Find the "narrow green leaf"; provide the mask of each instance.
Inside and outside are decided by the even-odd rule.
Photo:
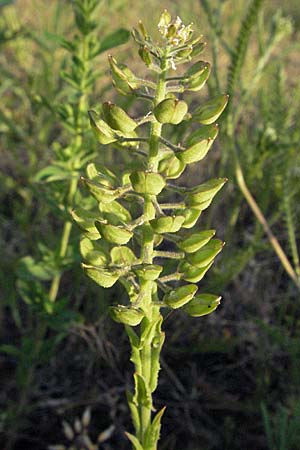
[[[121,28],[117,30],[108,35],[102,40],[98,49],[94,56],[95,56],[108,50],[123,44],[127,42],[128,41],[130,36],[130,32],[123,28]]]
[[[127,432],[125,432],[125,434],[129,440],[130,440],[134,447],[134,450],[144,450],[144,449],[139,440],[133,435]]]

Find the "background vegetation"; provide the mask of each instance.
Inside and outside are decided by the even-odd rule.
[[[130,447],[122,432],[131,427],[124,393],[131,379],[132,366],[128,361],[129,347],[120,327],[107,317],[107,306],[124,293],[119,289],[101,291],[81,273],[78,252],[78,231],[72,227],[65,252],[61,251],[62,235],[72,204],[86,201],[81,190],[70,199],[69,183],[84,172],[85,161],[94,159],[101,163],[122,165],[122,158],[95,143],[88,128],[84,111],[116,96],[109,77],[106,48],[122,45],[109,51],[142,75],[143,68],[125,31],[142,19],[153,30],[163,7],[205,35],[208,44],[204,56],[215,67],[209,86],[210,94],[229,93],[231,100],[225,116],[220,122],[220,135],[214,149],[202,165],[189,169],[184,181],[227,175],[229,182],[209,213],[199,221],[199,227],[214,227],[227,243],[222,255],[202,284],[212,292],[223,294],[222,305],[215,314],[201,320],[192,320],[179,312],[170,314],[166,322],[167,344],[163,351],[161,382],[155,399],[158,409],[167,403],[160,448],[171,450],[297,450],[300,446],[300,401],[299,390],[300,368],[299,246],[300,140],[299,32],[300,16],[298,1],[229,0],[167,1],[162,5],[158,0],[142,1],[104,0],[95,11],[94,54],[90,60],[91,80],[81,101],[82,86],[72,84],[73,70],[89,79],[74,56],[81,55],[79,47],[69,49],[65,39],[74,42],[74,35],[84,36],[78,18],[78,1],[0,0],[0,134],[1,138],[0,243],[0,291],[1,378],[0,447],[4,449],[46,449],[51,445],[70,445],[74,438],[64,420],[71,424],[90,406],[92,416],[87,432],[94,443],[99,436],[99,448],[124,450]],[[55,307],[48,297],[54,280],[58,280]],[[206,96],[202,92],[189,98],[195,106]],[[76,421],[77,444],[85,432]],[[83,153],[73,165],[78,142]],[[178,126],[178,135],[185,130]]]

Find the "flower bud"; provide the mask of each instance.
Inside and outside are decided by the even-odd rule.
[[[131,173],[130,178],[134,191],[141,194],[158,195],[164,188],[166,183],[164,179],[161,175],[157,173],[140,171],[136,171]]]
[[[201,90],[210,76],[211,68],[210,64],[206,62],[202,61],[198,61],[192,66],[188,69],[184,76],[183,84],[186,90],[193,91],[197,91]]]
[[[206,244],[203,248],[201,248],[194,253],[188,255],[187,260],[190,263],[194,266],[201,268],[205,267],[213,261],[216,256],[220,253],[224,245],[222,241],[218,239],[213,239]]]
[[[186,281],[194,283],[197,283],[201,281],[205,275],[208,270],[209,270],[213,263],[213,261],[205,267],[203,268],[199,268],[193,265],[186,261],[182,261],[179,265],[178,270],[181,274],[182,272],[181,278]]]
[[[94,111],[88,111],[91,126],[94,133],[98,140],[101,144],[106,145],[116,141],[117,137],[113,130],[112,130],[108,124],[101,119],[97,118],[97,113]]]
[[[153,112],[156,119],[161,123],[179,124],[182,121],[188,110],[187,104],[183,101],[179,100],[176,98],[167,98],[162,101],[155,107]]]
[[[116,306],[110,307],[110,312],[112,317],[116,322],[125,324],[131,326],[138,326],[144,317],[144,314],[142,310],[138,308],[122,306],[123,305],[120,305]]]
[[[110,102],[105,102],[102,106],[103,117],[110,127],[114,129],[114,130],[118,130],[124,133],[132,132],[137,126],[136,122],[131,118],[130,118],[124,110],[118,106]]]
[[[105,288],[109,288],[114,285],[120,276],[121,272],[118,270],[110,270],[106,268],[101,267],[97,267],[84,264],[82,264],[82,267],[86,274],[94,281],[101,286]]]
[[[192,120],[196,121],[202,124],[208,125],[214,123],[218,118],[221,114],[225,108],[228,102],[229,96],[226,94],[220,95],[207,102],[205,105],[201,106],[194,111],[192,115]]]
[[[222,297],[209,294],[199,294],[186,305],[184,306],[183,310],[189,315],[193,317],[198,317],[206,315],[212,313],[219,305]]]
[[[176,215],[178,216],[166,216],[160,217],[150,221],[151,226],[154,232],[159,234],[164,233],[173,233],[179,231],[183,224],[185,220],[185,216]]]
[[[193,253],[195,252],[207,244],[212,238],[215,234],[215,230],[207,230],[193,234],[188,237],[177,243],[177,246],[182,250],[187,253]]]
[[[172,308],[175,309],[179,308],[191,301],[198,289],[199,288],[195,285],[191,284],[190,285],[182,286],[169,292],[169,293],[165,294],[163,298],[163,302]]]
[[[127,244],[132,237],[133,233],[123,227],[109,224],[105,224],[98,221],[97,222],[96,220],[95,225],[99,231],[102,237],[108,242],[116,244],[121,245]]]

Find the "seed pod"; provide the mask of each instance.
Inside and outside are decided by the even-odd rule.
[[[116,306],[110,307],[110,312],[112,317],[116,322],[121,323],[132,326],[136,326],[139,325],[142,320],[144,316],[144,314],[142,310],[137,308],[131,307],[127,307],[120,305]]]
[[[191,54],[190,55],[191,58],[193,58],[200,55],[204,50],[206,46],[206,42],[199,42],[194,45],[193,46],[193,50]]]
[[[193,48],[191,45],[190,45],[185,48],[177,52],[176,53],[176,59],[186,58],[189,57],[192,52]]]
[[[132,237],[133,233],[123,227],[109,224],[104,224],[96,220],[95,224],[97,228],[100,232],[103,238],[108,242],[116,244],[121,245],[127,244]]]
[[[187,71],[184,76],[183,84],[185,88],[190,91],[197,91],[201,90],[210,76],[211,68],[210,63],[202,61],[198,61],[191,67]]]
[[[113,248],[110,253],[111,259],[112,264],[114,265],[127,266],[132,264],[137,261],[137,259],[133,252],[130,248],[123,246],[119,246]]]
[[[110,270],[107,268],[91,266],[90,265],[82,264],[82,267],[86,274],[94,281],[101,286],[105,288],[108,288],[114,285],[119,278],[121,274],[121,271],[117,270]]]
[[[132,94],[133,91],[141,87],[141,83],[139,81],[127,66],[123,64],[118,64],[116,60],[110,55],[108,57],[112,75],[113,83],[118,92],[124,95]]]
[[[193,317],[198,317],[206,315],[212,313],[219,305],[222,297],[209,294],[201,294],[192,299],[188,304],[184,306],[183,310],[189,315]]]
[[[157,173],[140,171],[136,171],[131,173],[130,178],[134,191],[141,194],[158,195],[162,191],[165,186],[166,182],[161,175]]]
[[[201,210],[194,208],[187,208],[184,210],[180,210],[179,209],[178,214],[184,216],[185,218],[185,220],[182,226],[184,228],[188,229],[193,227],[196,223],[201,214]]]
[[[139,55],[144,63],[145,63],[147,67],[151,67],[152,63],[152,58],[149,50],[146,45],[141,45],[139,48],[139,52],[138,50]]]
[[[106,203],[110,203],[111,202],[120,196],[120,194],[118,190],[111,189],[105,186],[88,179],[81,177],[81,180],[92,195],[98,202]]]
[[[217,239],[213,239],[202,248],[195,252],[195,253],[188,255],[188,259],[187,257],[188,262],[195,266],[199,268],[201,268],[205,267],[212,262],[217,255],[219,253],[220,253],[224,245],[222,241]]]
[[[156,119],[161,123],[179,124],[182,121],[188,110],[187,104],[183,101],[179,100],[176,98],[166,98],[157,105],[154,109],[153,113]]]
[[[182,250],[187,253],[193,253],[197,251],[201,248],[205,246],[212,238],[215,234],[215,230],[207,230],[193,234],[188,237],[177,243],[177,246]]]
[[[122,205],[117,201],[114,201],[110,203],[104,203],[100,202],[99,205],[99,209],[102,214],[103,218],[113,225],[117,225],[121,222],[125,223],[129,223],[132,219],[130,212]]]
[[[181,274],[182,272],[181,278],[186,281],[194,283],[197,283],[201,281],[205,275],[208,270],[209,270],[213,263],[213,261],[205,267],[201,268],[199,268],[191,264],[186,261],[182,261],[178,266],[178,270]]]
[[[192,146],[200,141],[210,139],[215,140],[218,134],[219,130],[219,129],[217,124],[212,124],[210,125],[202,126],[195,130],[186,140],[186,146],[188,147]]]
[[[163,267],[155,264],[145,264],[137,266],[134,267],[134,271],[137,275],[140,278],[147,281],[155,281],[159,276],[163,269]]]
[[[214,197],[223,186],[227,180],[226,178],[218,178],[216,179],[212,179],[192,189],[188,192],[186,197],[189,205],[195,208],[199,208],[201,210],[205,209],[210,203],[205,204],[204,202],[211,202]],[[201,206],[202,203],[202,208]]]
[[[154,232],[159,234],[164,233],[174,233],[180,230],[181,227],[185,220],[185,216],[176,215],[178,216],[166,216],[160,217],[150,221],[151,226]]]
[[[163,174],[165,178],[171,179],[175,179],[179,177],[182,173],[184,170],[186,166],[184,162],[183,162],[176,156],[175,155],[173,151],[169,151],[171,152],[164,152],[164,153],[163,157],[159,163],[158,167],[158,171],[162,174]]]
[[[110,261],[109,255],[103,244],[103,239],[99,242],[91,241],[89,238],[83,237],[80,242],[80,252],[84,260],[89,264],[95,266],[103,266],[107,265]]]
[[[112,130],[108,124],[101,119],[99,119],[97,113],[94,111],[89,110],[88,113],[90,119],[90,123],[93,131],[98,140],[101,144],[106,145],[117,141],[117,137],[116,133]]]
[[[110,170],[104,166],[98,164],[97,166],[93,163],[89,163],[86,169],[87,177],[92,180],[108,187],[112,188],[116,186],[118,182],[116,175]]]
[[[123,109],[116,105],[110,102],[105,102],[102,106],[102,110],[104,119],[108,124],[113,129],[121,131],[123,133],[133,132],[137,125],[135,121],[131,118],[129,116]]]
[[[177,154],[178,159],[185,164],[191,164],[199,161],[203,159],[206,155],[210,149],[213,143],[213,139],[207,138],[209,139],[202,140],[183,151],[178,153]]]
[[[175,289],[164,295],[163,300],[163,302],[169,306],[174,309],[180,308],[181,307],[190,301],[194,296],[198,289],[199,288],[195,285],[191,284],[188,285],[179,287],[180,288]]]
[[[73,219],[81,230],[82,230],[87,234],[88,238],[92,240],[96,240],[100,238],[100,236],[99,232],[95,226],[95,221],[100,218],[99,217],[99,213],[97,212],[87,211],[81,208],[75,208],[77,209],[71,211],[71,214]]]
[[[226,94],[220,95],[207,102],[205,105],[201,106],[194,111],[192,115],[192,120],[193,120],[202,124],[207,125],[214,123],[218,118],[221,114],[225,108],[228,102],[229,96]]]

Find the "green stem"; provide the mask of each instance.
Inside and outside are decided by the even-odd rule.
[[[155,281],[147,281],[140,279],[140,290],[143,298],[142,305],[145,312],[145,317],[141,324],[139,354],[139,361],[135,365],[136,373],[141,376],[145,383],[147,395],[147,399],[145,399],[145,394],[140,387],[136,385],[135,397],[137,398],[137,405],[139,416],[139,426],[136,430],[136,435],[145,450],[157,450],[157,442],[150,444],[147,440],[147,431],[151,425],[151,418],[153,407],[152,393],[156,387],[156,381],[159,368],[159,355],[160,351],[157,351],[157,341],[162,343],[163,340],[161,331],[157,324],[161,322],[161,317],[159,307],[155,303],[153,296],[157,289]],[[157,199],[155,195],[145,195],[143,216],[145,219],[142,244],[141,249],[141,259],[144,264],[152,264],[155,256],[154,247],[154,239],[152,230],[149,221],[155,217],[155,209],[153,205],[157,204]],[[153,119],[150,130],[149,143],[149,155],[147,169],[150,171],[156,172],[158,168],[158,155],[162,128],[162,124]],[[153,102],[153,108],[166,97],[166,80],[167,54],[161,65],[162,70],[158,78],[156,93]],[[155,332],[151,332],[156,325],[158,327]]]

